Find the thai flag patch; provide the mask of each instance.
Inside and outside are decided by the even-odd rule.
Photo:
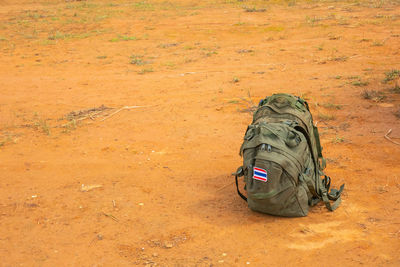
[[[267,182],[268,178],[267,175],[267,171],[263,169],[257,167],[253,167],[253,179],[258,180],[263,182]]]

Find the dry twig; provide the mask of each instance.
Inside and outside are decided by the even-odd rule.
[[[106,214],[108,213],[103,212],[103,215],[112,219],[117,222],[119,222],[119,221],[116,217],[111,214]]]
[[[384,138],[393,143],[397,145],[400,145],[400,143],[393,140],[389,137],[389,136],[392,131],[392,129],[388,129],[390,130],[385,134]]]
[[[119,109],[112,113],[100,120],[101,121],[103,121],[111,117],[121,111],[127,109],[133,109],[138,108],[151,107],[149,106],[126,106],[119,108]]]

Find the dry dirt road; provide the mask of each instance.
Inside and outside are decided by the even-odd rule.
[[[400,70],[400,1],[371,1],[149,1],[67,1],[0,0],[0,250],[1,266],[270,266],[400,266],[400,146],[384,138],[389,129],[391,141],[400,142],[400,84],[396,85]],[[325,155],[328,159],[327,173],[333,178],[334,187],[347,183],[341,207],[332,213],[319,204],[304,218],[280,218],[252,212],[236,194],[231,174],[242,163],[238,153],[243,136],[252,115],[249,109],[262,98],[276,92],[294,93],[308,99],[320,130]],[[117,110],[125,106],[142,106],[137,108]]]

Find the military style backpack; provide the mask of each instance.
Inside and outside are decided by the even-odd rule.
[[[315,206],[321,199],[330,211],[336,210],[341,201],[340,196],[344,188],[343,184],[339,190],[333,189],[329,192],[331,179],[322,172],[327,163],[322,155],[322,149],[317,128],[313,123],[312,117],[307,102],[301,98],[286,94],[275,94],[260,101],[258,108],[254,114],[252,124],[248,126],[240,152],[243,157],[243,166],[239,167],[235,175],[236,185],[238,194],[246,201],[252,210],[273,215],[292,217],[304,216],[308,214],[309,206]],[[244,175],[245,187],[247,198],[240,192],[237,179]],[[330,200],[334,201],[331,205]]]

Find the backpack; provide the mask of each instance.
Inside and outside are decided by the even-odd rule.
[[[258,107],[253,116],[253,123],[247,127],[243,143],[240,149],[240,154],[243,158],[243,166],[239,167],[235,175],[237,191],[240,197],[247,201],[249,208],[255,211],[279,216],[292,217],[307,216],[309,207],[315,205],[322,200],[330,211],[336,210],[341,201],[341,194],[344,188],[344,183],[339,190],[330,188],[331,179],[322,172],[327,163],[322,154],[322,149],[317,128],[314,124],[307,102],[302,98],[287,94],[275,94],[260,101]],[[247,193],[247,198],[239,191],[238,178],[244,175],[245,189]]]

